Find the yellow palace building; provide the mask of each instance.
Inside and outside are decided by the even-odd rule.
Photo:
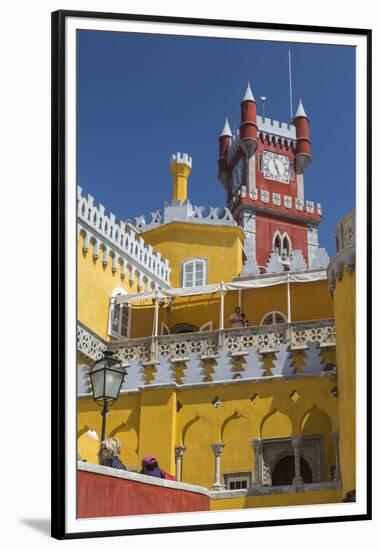
[[[121,459],[130,471],[139,471],[142,456],[155,454],[161,467],[182,481],[208,488],[214,496],[210,509],[220,509],[316,503],[340,502],[355,490],[355,417],[354,312],[355,296],[354,211],[337,225],[337,255],[332,259],[318,246],[317,227],[322,215],[320,206],[304,200],[304,171],[309,161],[305,145],[308,118],[300,105],[292,125],[275,125],[256,115],[255,102],[249,86],[241,103],[241,133],[232,136],[227,120],[220,138],[219,177],[227,192],[227,208],[206,210],[192,205],[187,197],[193,160],[186,154],[177,153],[171,156],[172,200],[148,220],[120,221],[78,187],[78,418],[78,451],[82,460],[96,464],[102,424],[101,409],[93,400],[88,371],[109,347],[127,370],[118,400],[109,409],[106,437],[117,436],[122,443]]]

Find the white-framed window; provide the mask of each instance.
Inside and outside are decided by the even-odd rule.
[[[223,474],[226,490],[240,490],[248,489],[251,484],[251,472],[239,472],[225,473]]]
[[[115,338],[120,339],[124,339],[128,338],[130,334],[131,316],[131,308],[130,304],[119,304],[115,303],[115,297],[128,294],[123,288],[117,288],[112,292],[110,303],[109,326],[109,334]]]
[[[182,287],[188,287],[203,286],[207,284],[207,260],[200,258],[193,258],[184,262],[182,268]]]
[[[280,256],[282,261],[286,261],[287,262],[290,258],[292,247],[291,239],[285,231],[282,235],[279,231],[276,231],[273,236],[273,244],[272,248],[273,252],[276,252]]]
[[[277,311],[273,311],[268,313],[262,318],[261,325],[269,325],[286,323],[287,322],[286,318],[281,312]]]

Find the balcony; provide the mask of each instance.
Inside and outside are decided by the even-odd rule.
[[[328,348],[336,346],[334,319],[322,319],[317,321],[297,322],[263,326],[258,326],[170,335],[129,339],[110,342],[104,342],[88,329],[79,323],[77,332],[78,352],[93,361],[100,358],[106,346],[115,350],[117,356],[124,364],[134,360],[140,360],[147,364],[159,361],[161,357],[169,358],[172,362],[184,361],[192,354],[196,353],[203,359],[211,359],[216,358],[221,350],[227,350],[233,357],[247,355],[253,347],[261,354],[276,352],[281,344],[287,344],[290,350],[306,350],[309,343],[317,343],[320,348]]]

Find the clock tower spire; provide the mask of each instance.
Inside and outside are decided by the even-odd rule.
[[[317,228],[322,216],[321,205],[304,199],[304,174],[311,160],[311,144],[308,118],[301,100],[292,123],[288,124],[257,115],[257,107],[249,82],[241,104],[241,120],[239,136],[232,136],[227,119],[219,141],[219,178],[226,190],[227,204],[237,222],[242,226],[245,232],[244,253],[244,267],[242,275],[251,276],[270,271],[313,269],[325,267],[318,264],[325,255],[318,252],[318,237]]]

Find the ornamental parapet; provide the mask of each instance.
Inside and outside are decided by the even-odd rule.
[[[82,188],[78,186],[77,203],[78,235],[82,232],[84,236],[83,248],[84,252],[88,251],[91,241],[93,245],[93,258],[97,260],[102,246],[103,252],[103,264],[107,265],[111,260],[113,272],[120,263],[122,279],[124,278],[128,269],[131,283],[136,275],[138,279],[138,286],[142,289],[142,281],[145,280],[147,289],[160,286],[169,288],[170,274],[171,270],[169,264],[169,260],[163,257],[158,251],[154,251],[152,245],[148,244],[131,228],[126,228],[124,222],[117,220],[114,214],[108,213],[103,205],[94,203],[94,198],[90,195],[82,194]]]
[[[209,207],[209,212],[205,214],[205,206],[193,206],[189,201],[182,203],[173,200],[170,204],[165,203],[163,211],[158,210],[151,213],[151,220],[147,221],[145,215],[135,218],[135,224],[138,231],[142,233],[146,232],[171,222],[183,222],[201,225],[208,225],[221,226],[236,227],[237,224],[228,208]]]
[[[119,359],[126,368],[127,375],[121,391],[135,391],[146,385],[170,384],[174,385],[187,386],[209,383],[222,383],[241,382],[258,379],[267,380],[283,377],[290,377],[331,375],[335,365],[325,363],[323,350],[336,347],[334,319],[324,319],[315,321],[287,323],[275,325],[249,327],[121,340],[106,343],[107,347],[115,351],[115,357]],[[100,357],[106,346],[82,325],[78,329],[78,354],[89,358],[88,364]],[[292,351],[298,351],[304,354],[302,365],[297,369],[294,363]],[[264,354],[273,354],[272,367],[266,369],[263,358]],[[213,362],[212,372],[206,372],[206,362]],[[175,366],[185,366],[181,375]],[[236,361],[239,357],[241,366],[237,368]],[[85,388],[85,384],[80,385]]]
[[[356,228],[355,209],[353,209],[336,225],[336,243],[337,253],[329,264],[327,269],[329,288],[329,292],[331,296],[336,285],[336,280],[340,281],[342,279],[344,271],[351,273],[355,270],[356,250]]]

